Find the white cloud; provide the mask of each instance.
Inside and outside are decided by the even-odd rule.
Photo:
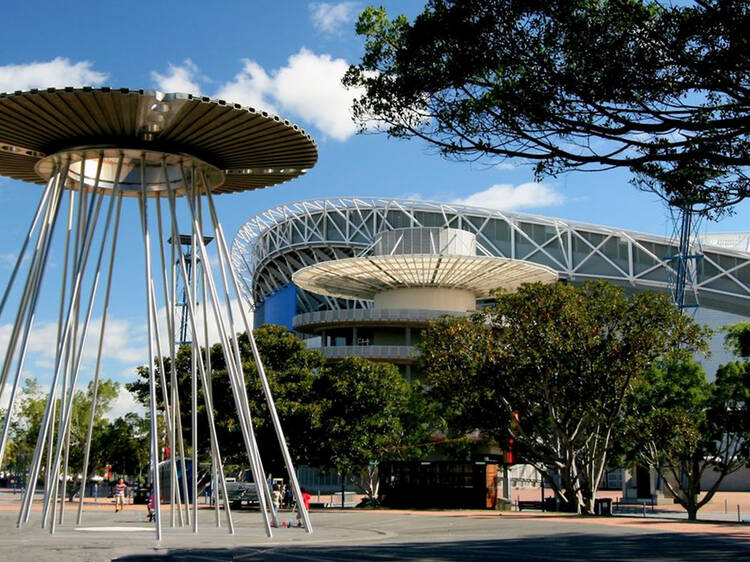
[[[289,64],[276,73],[274,95],[284,109],[312,122],[319,129],[337,140],[345,140],[357,130],[351,118],[351,104],[356,94],[345,89],[340,80],[350,65],[343,59],[332,59],[330,55],[317,55],[304,48],[289,58]]]
[[[277,111],[269,97],[274,89],[272,80],[260,65],[250,59],[243,59],[243,69],[235,75],[233,80],[222,85],[216,93],[216,97],[231,102],[276,113]]]
[[[510,210],[536,208],[553,206],[562,204],[565,200],[564,196],[548,185],[535,182],[529,182],[514,186],[510,184],[496,184],[485,190],[471,194],[467,197],[454,199],[452,203],[481,207],[485,207],[500,210]]]
[[[399,197],[402,199],[416,201],[420,201],[425,200],[425,198],[421,192],[408,192]]]
[[[500,162],[494,166],[496,169],[506,171],[514,170],[516,167],[516,165],[510,162]]]
[[[115,318],[110,315],[107,320],[106,331],[103,346],[103,357],[129,363],[136,362],[143,362],[147,356],[145,331],[145,327],[133,323],[129,321]],[[34,326],[29,338],[28,354],[34,357],[34,365],[40,367],[49,366],[54,359],[57,339],[57,322],[41,322]],[[90,324],[83,356],[84,361],[92,361],[96,358],[101,318],[93,318]],[[0,325],[0,349],[6,350],[12,330],[12,324]]]
[[[220,87],[216,96],[227,101],[268,110],[275,113],[281,111],[302,121],[312,123],[324,134],[340,141],[348,139],[357,130],[351,118],[352,100],[360,95],[360,91],[344,89],[341,80],[349,65],[344,59],[332,57],[326,54],[318,55],[303,47],[299,52],[289,57],[287,66],[268,72],[255,62],[248,59],[243,59],[243,69],[230,81]]]
[[[198,82],[201,78],[198,73],[198,67],[188,58],[180,65],[168,64],[168,68],[166,73],[162,74],[156,71],[151,71],[151,78],[154,82],[159,90],[166,93],[189,93],[195,95],[201,95],[201,89]]]
[[[52,87],[62,88],[67,86],[78,87],[87,85],[92,86],[100,85],[108,78],[108,74],[92,70],[92,62],[88,61],[72,62],[67,58],[57,57],[47,62],[36,62],[25,64],[13,64],[0,66],[0,92],[11,92],[19,90],[40,89]]]
[[[356,2],[351,2],[329,3],[323,2],[321,3],[312,3],[309,7],[311,19],[315,28],[319,31],[327,33],[338,33],[344,25],[354,21],[358,5]]]
[[[196,309],[196,320],[197,338],[202,347],[205,341],[204,316],[207,312],[208,328],[208,339],[210,345],[220,342],[219,330],[212,304],[205,308],[201,302]],[[157,312],[163,354],[168,356],[167,331],[167,315],[165,307],[161,307]],[[240,308],[240,301],[232,299],[230,304],[237,331],[244,333],[245,329]],[[230,332],[230,336],[234,336],[223,299],[219,311],[225,328]],[[253,317],[247,306],[243,303],[252,330]],[[181,312],[178,308],[174,325],[179,326],[181,319]],[[188,339],[192,339],[192,329],[188,316]]]
[[[145,415],[146,409],[143,405],[136,401],[132,393],[125,389],[124,385],[122,385],[116,398],[112,401],[110,409],[105,416],[111,420],[114,420],[119,417],[122,417],[128,413],[133,412],[141,416]]]

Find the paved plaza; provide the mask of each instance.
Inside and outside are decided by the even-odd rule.
[[[201,533],[195,536],[186,528],[171,529],[165,524],[163,541],[157,545],[143,506],[128,506],[124,512],[115,515],[110,505],[88,506],[80,529],[73,529],[74,509],[66,510],[66,522],[53,537],[39,526],[39,509],[33,509],[29,526],[20,531],[15,526],[16,511],[11,502],[1,502],[0,512],[0,560],[26,561],[108,560],[139,561],[154,559],[195,561],[200,560],[444,560],[452,561],[491,560],[678,560],[712,561],[750,559],[750,526],[713,523],[690,524],[678,521],[625,518],[587,518],[538,514],[499,514],[484,512],[449,512],[363,511],[359,510],[312,512],[315,534],[309,535],[299,528],[276,528],[273,539],[267,539],[262,530],[260,513],[246,509],[235,514],[236,534],[230,537],[225,527],[215,529],[213,512],[207,509],[200,510]]]

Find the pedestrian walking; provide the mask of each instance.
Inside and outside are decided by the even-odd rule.
[[[305,510],[309,512],[311,496],[305,487],[301,487],[300,489],[302,500],[304,504]],[[302,527],[302,522],[301,509],[297,509],[297,522],[298,526]]]
[[[127,486],[123,478],[119,478],[114,490],[115,502],[115,512],[122,511],[124,508],[124,503],[125,495],[127,490]]]
[[[279,485],[274,483],[272,490],[272,502],[275,513],[278,513],[280,509],[282,496]]]

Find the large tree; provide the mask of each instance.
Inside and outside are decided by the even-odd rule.
[[[690,352],[682,350],[669,355],[636,383],[625,442],[634,449],[637,460],[656,469],[676,500],[687,511],[689,520],[697,519],[697,511],[712,499],[725,477],[748,463],[750,448],[750,370],[746,363],[736,362],[723,365],[718,369],[715,381],[709,383],[701,366],[694,361]],[[709,476],[713,480],[701,497],[701,484]]]
[[[718,212],[750,194],[747,166],[750,162],[750,34],[750,6],[743,0],[699,0],[677,3],[642,0],[432,0],[412,23],[402,15],[390,21],[384,9],[369,7],[361,14],[356,29],[366,40],[362,61],[348,70],[343,83],[365,90],[354,106],[355,117],[364,128],[378,127],[396,138],[418,137],[429,142],[445,156],[469,160],[486,157],[492,162],[511,157],[535,164],[538,176],[574,169],[589,170],[625,167],[635,172],[637,185],[657,192],[672,204],[696,206],[709,213]]]
[[[310,431],[314,424],[314,413],[317,406],[311,395],[312,383],[324,363],[322,356],[317,350],[307,349],[306,344],[282,326],[265,325],[254,330],[254,335],[293,459],[297,463],[310,463],[318,451],[310,444]],[[247,464],[247,455],[222,346],[217,343],[210,348],[212,393],[216,429],[222,456],[228,464]],[[262,452],[266,471],[278,472],[283,470],[283,461],[256,370],[247,334],[242,333],[237,336],[245,379],[245,384],[257,439]],[[174,358],[184,442],[188,449],[191,442],[191,347],[184,344]],[[210,452],[209,431],[201,384],[199,382],[198,418],[198,455],[207,456]],[[126,386],[142,404],[149,404],[149,369],[143,365],[137,369],[138,379]],[[158,407],[163,409],[162,391],[159,373],[160,361],[154,360],[154,369],[156,374]],[[168,356],[162,359],[168,390],[171,389],[172,365]],[[201,355],[205,356],[205,349],[200,348]]]
[[[370,480],[365,487],[372,494],[378,493],[374,482],[376,462],[387,458],[408,458],[425,450],[421,445],[429,440],[431,405],[425,401],[418,385],[408,383],[392,365],[373,363],[359,358],[325,364],[320,351],[307,348],[306,344],[283,326],[265,324],[253,331],[293,461],[297,465],[332,467],[349,476],[358,476],[369,469]],[[216,343],[211,349],[211,377],[216,426],[222,454],[229,464],[247,465],[247,457],[226,367],[222,346]],[[237,334],[254,430],[262,455],[266,472],[283,473],[284,463],[260,383],[247,334]],[[185,443],[190,444],[190,346],[182,346],[176,355],[175,362]],[[138,367],[138,381],[125,385],[143,404],[148,403],[149,389],[148,384],[149,368]],[[207,458],[210,451],[203,398],[199,402],[199,454]],[[159,370],[160,362],[154,361],[159,407],[163,408]],[[163,358],[168,389],[170,385],[172,367],[169,358]]]
[[[592,514],[596,491],[609,461],[615,436],[623,422],[625,398],[631,390],[633,381],[647,372],[655,360],[673,348],[686,345],[698,351],[706,347],[703,330],[682,313],[663,295],[647,292],[627,296],[623,289],[604,282],[589,282],[580,287],[560,283],[523,285],[516,294],[499,294],[496,305],[477,314],[474,319],[445,319],[430,326],[421,343],[425,381],[440,398],[449,400],[451,421],[465,431],[479,429],[502,441],[513,438],[522,461],[535,465],[558,495],[572,509]]]
[[[424,449],[415,446],[428,442],[431,428],[426,419],[429,407],[423,398],[420,384],[406,381],[395,366],[387,363],[375,363],[355,356],[326,366],[315,384],[315,393],[320,409],[319,429],[316,444],[325,458],[321,459],[323,466],[333,466],[343,477],[353,477],[370,498],[378,495],[377,465],[380,461],[412,458],[424,454]]]
[[[30,459],[35,447],[42,420],[47,398],[46,392],[35,379],[26,379],[18,408],[11,423],[9,448],[4,463],[11,467],[19,457]],[[82,466],[86,437],[91,410],[93,391],[93,382],[84,390],[75,391],[72,407],[69,446],[69,471],[79,472]],[[98,468],[107,450],[100,447],[99,438],[106,430],[109,422],[105,417],[119,391],[119,384],[107,378],[99,382],[96,410],[94,414],[94,431],[92,437],[92,450],[91,465]],[[60,412],[60,402],[58,398],[56,412]],[[57,424],[53,438],[57,439]]]

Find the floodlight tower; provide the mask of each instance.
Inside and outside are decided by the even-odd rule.
[[[177,242],[173,242],[173,237],[168,238],[168,243],[178,249],[182,255],[174,264],[179,267],[180,260],[184,260],[186,265],[187,273],[187,280],[185,284],[179,279],[176,294],[180,295],[180,301],[176,303],[176,307],[180,309],[179,337],[176,341],[177,345],[189,344],[193,341],[188,339],[189,335],[188,329],[189,325],[188,308],[188,296],[193,277],[198,273],[193,271],[193,255],[196,253],[191,235],[178,235]],[[214,239],[209,236],[204,236],[204,245],[207,245]],[[196,264],[200,267],[200,258],[196,256]]]
[[[194,245],[191,262],[201,259],[201,282],[205,288],[204,309],[222,344],[226,367],[249,464],[257,481],[265,531],[271,537],[271,520],[274,516],[255,435],[238,344],[233,334],[246,329],[271,418],[306,531],[312,531],[270,389],[245,310],[236,316],[229,305],[232,298],[239,298],[239,286],[231,265],[226,239],[214,205],[214,195],[256,189],[288,181],[306,172],[317,160],[317,147],[308,133],[288,121],[256,109],[185,94],[164,94],[149,90],[69,88],[0,94],[0,175],[45,186],[0,304],[1,315],[21,274],[25,270],[7,349],[0,365],[0,400],[9,386],[9,403],[0,440],[0,465],[18,392],[42,287],[59,286],[58,330],[49,391],[17,523],[19,527],[28,523],[35,489],[41,473],[46,480],[41,523],[54,533],[57,524],[63,522],[64,502],[57,503],[58,475],[67,473],[66,439],[72,423],[72,403],[79,381],[82,359],[96,309],[102,314],[98,329],[94,389],[98,385],[110,299],[134,290],[137,272],[142,278],[148,330],[149,408],[151,427],[151,468],[155,496],[160,499],[162,483],[158,460],[157,401],[168,436],[181,435],[176,395],[167,393],[163,355],[174,353],[176,333],[169,319],[175,301],[173,288],[179,279],[186,289],[188,333],[193,343],[198,341],[196,282],[181,251],[172,268],[166,258],[166,235],[177,241],[180,232],[188,232]],[[132,233],[117,245],[122,206],[131,205],[139,214],[144,270],[117,275],[130,283],[111,283],[118,249],[134,251]],[[193,362],[191,402],[193,436],[197,433],[197,401],[200,383],[205,403],[210,442],[220,476],[222,467],[206,366],[201,358]],[[172,469],[169,479],[173,515],[176,502],[181,524],[188,522],[197,533],[197,466],[192,481],[192,511],[189,497],[182,498]],[[63,277],[45,279],[54,238],[64,239]],[[85,484],[97,397],[94,392],[82,473]],[[211,268],[206,249],[206,236],[215,238],[219,266]],[[156,502],[155,528],[157,540],[162,537],[161,501]],[[223,490],[228,529],[234,531],[227,493]],[[160,316],[165,314],[169,333],[162,340]],[[84,490],[82,486],[77,522],[81,522]],[[170,437],[170,448],[175,451],[175,437]],[[47,470],[40,470],[46,456]],[[59,400],[59,420],[55,412]]]
[[[696,211],[694,202],[681,198],[673,198],[670,202],[670,209],[675,226],[672,238],[677,250],[675,254],[666,256],[668,274],[670,278],[673,301],[680,310],[695,309],[699,307],[696,286],[698,271],[703,256],[699,251],[695,251],[695,233],[698,229],[697,221],[700,216]]]

